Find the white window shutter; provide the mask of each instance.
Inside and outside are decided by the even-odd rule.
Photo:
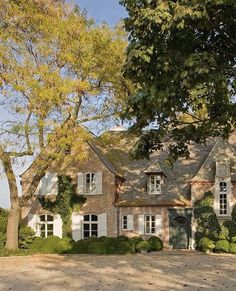
[[[95,174],[96,184],[96,194],[102,194],[102,181],[103,183],[102,178],[102,172],[98,172]]]
[[[28,217],[28,226],[32,228],[35,232],[36,234],[34,235],[39,236],[38,232],[37,221],[37,215],[33,214],[29,214]]]
[[[72,237],[74,241],[78,241],[78,240],[82,239],[82,230],[83,216],[77,213],[73,212],[72,215]]]
[[[77,193],[81,195],[84,194],[84,174],[82,173],[78,173],[77,178]]]
[[[156,235],[159,236],[162,234],[162,216],[160,215],[156,215],[155,217],[156,231]]]
[[[127,230],[133,231],[133,215],[127,215]]]
[[[140,235],[143,235],[144,233],[144,215],[139,215],[138,218],[139,232]]]
[[[62,238],[62,220],[60,215],[58,214],[56,215],[54,215],[53,228],[53,235]]]
[[[58,191],[58,182],[57,173],[47,173],[46,176],[46,188],[45,195],[57,195]]]
[[[101,213],[103,214],[98,215],[98,237],[105,236],[107,236],[107,214],[105,213]]]
[[[38,184],[39,192],[38,194],[40,195],[44,195],[46,194],[47,184],[47,178],[45,174],[40,181],[39,186]]]

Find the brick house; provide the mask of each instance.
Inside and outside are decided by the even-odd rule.
[[[70,175],[77,186],[77,194],[86,195],[87,199],[80,212],[72,214],[72,238],[77,240],[91,236],[116,236],[120,235],[133,236],[140,235],[144,237],[156,235],[161,237],[165,247],[182,248],[194,248],[194,231],[195,227],[192,208],[194,202],[202,197],[206,191],[212,191],[215,195],[215,202],[214,207],[219,220],[224,220],[230,218],[232,206],[236,203],[236,131],[231,136],[228,142],[220,139],[210,141],[205,145],[198,145],[194,144],[190,146],[190,159],[179,159],[172,168],[166,162],[167,154],[165,150],[153,153],[150,160],[130,160],[129,151],[134,143],[132,137],[128,136],[126,132],[115,130],[105,134],[105,139],[114,141],[107,147],[105,142],[101,147],[101,142],[87,142],[88,158],[81,162],[71,162],[62,168],[54,164],[43,178],[33,198],[23,212],[23,217],[28,220],[28,225],[35,230],[37,236],[46,236],[53,235],[62,236],[62,222],[60,215],[47,212],[42,208],[37,199],[38,195],[57,195],[57,175],[62,174]],[[34,162],[29,169],[21,175],[23,191],[27,191],[27,186],[32,177]]]

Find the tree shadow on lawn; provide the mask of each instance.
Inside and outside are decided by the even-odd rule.
[[[160,252],[156,253],[117,256],[115,255],[106,255],[102,256],[92,255],[53,255],[33,256],[24,258],[23,264],[19,264],[22,258],[15,258],[18,262],[18,269],[14,270],[14,277],[10,279],[9,274],[13,272],[7,271],[0,273],[0,289],[7,290],[52,290],[172,290],[223,289],[236,290],[236,280],[234,275],[236,267],[236,256],[224,255],[205,255],[193,253]]]

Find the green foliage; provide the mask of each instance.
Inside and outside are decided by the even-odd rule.
[[[230,237],[236,236],[236,222],[235,222],[232,220],[226,220],[225,222],[224,220],[223,226],[228,230],[229,236]]]
[[[19,248],[24,249],[29,249],[30,246],[33,242],[35,238],[35,233],[31,228],[27,226],[21,225],[20,227],[18,236],[19,240]]]
[[[105,254],[107,253],[106,246],[104,243],[105,242],[91,242],[88,247],[88,253],[91,254]]]
[[[128,237],[124,235],[121,235],[117,237],[117,240],[120,241],[129,241],[129,238]]]
[[[69,251],[69,253],[78,254],[86,254],[88,251],[88,246],[91,241],[87,240],[78,240],[80,241],[74,242],[72,243],[72,247]]]
[[[199,249],[204,252],[208,251],[212,251],[214,249],[215,245],[214,241],[213,241],[206,237],[204,237],[200,239],[199,245]]]
[[[212,240],[216,240],[218,238],[219,234],[221,228],[214,210],[213,207],[214,199],[214,195],[210,192],[206,192],[203,198],[197,201],[194,206],[194,216],[196,220],[197,224],[196,233],[196,241],[197,247],[199,247],[199,243],[202,237],[207,237]]]
[[[54,236],[50,236],[46,238],[36,237],[31,245],[29,249],[34,252],[37,253],[43,253],[47,254],[54,253],[64,253],[70,250],[71,248],[71,239],[69,238],[64,238],[60,239],[59,237]]]
[[[228,240],[229,238],[229,232],[228,228],[223,225],[222,224],[218,239],[221,240]]]
[[[143,241],[143,238],[138,236],[134,236],[136,237],[133,237],[129,240],[134,243],[135,249],[137,252],[137,244],[142,241]]]
[[[216,242],[215,247],[215,251],[221,253],[221,252],[226,253],[230,252],[229,251],[229,242],[226,240],[219,240],[217,241]]]
[[[1,233],[5,233],[7,228],[8,212],[8,211],[2,208],[0,208],[0,231]]]
[[[230,243],[229,248],[229,252],[233,254],[236,254],[236,243]]]
[[[236,60],[235,46],[233,42],[236,25],[236,10],[235,1],[228,0],[214,1],[188,1],[160,0],[156,1],[138,0],[119,0],[126,9],[129,15],[125,20],[125,27],[129,35],[130,42],[127,51],[127,56],[124,71],[127,78],[131,80],[136,87],[136,92],[129,99],[125,116],[135,121],[134,130],[140,134],[140,138],[135,149],[135,157],[146,157],[153,150],[162,146],[164,137],[167,135],[172,137],[169,149],[171,153],[170,162],[180,157],[189,157],[188,146],[191,141],[203,143],[210,137],[221,136],[226,138],[229,134],[236,121],[236,106],[234,99],[236,92],[235,70]],[[154,122],[158,123],[155,130],[142,132],[142,129]]]
[[[141,241],[137,244],[136,249],[139,251],[146,251],[150,250],[150,247],[149,242],[144,240],[145,241]]]
[[[148,241],[150,247],[149,250],[152,251],[159,251],[163,249],[163,244],[162,240],[159,237],[153,236],[149,238]]]
[[[7,239],[6,235],[6,231],[5,233],[1,232],[0,233],[0,249],[3,248],[6,242],[6,237]]]
[[[55,201],[48,200],[50,199],[46,197],[40,197],[39,200],[43,208],[55,214],[60,214],[63,222],[63,235],[64,237],[69,236],[71,236],[71,223],[72,225],[71,219],[72,213],[75,207],[76,207],[77,211],[79,206],[80,208],[82,204],[86,201],[85,197],[81,195],[77,195],[76,189],[76,185],[71,183],[73,182],[72,181],[71,177],[67,176],[58,176],[58,193],[56,197]]]
[[[232,219],[232,220],[236,225],[236,204],[235,204],[232,209],[231,215]]]

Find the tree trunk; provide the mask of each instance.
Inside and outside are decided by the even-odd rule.
[[[5,247],[8,249],[12,250],[16,250],[18,247],[18,232],[20,217],[20,208],[19,203],[18,190],[17,186],[16,179],[12,166],[11,159],[10,155],[7,153],[0,147],[0,157],[2,161],[2,163],[8,182],[10,193],[10,198],[11,208],[9,214],[7,226],[7,239]]]
[[[15,208],[17,209],[10,209],[7,226],[7,239],[5,247],[6,248],[10,250],[16,250],[18,247],[18,233],[20,217],[20,208]]]

